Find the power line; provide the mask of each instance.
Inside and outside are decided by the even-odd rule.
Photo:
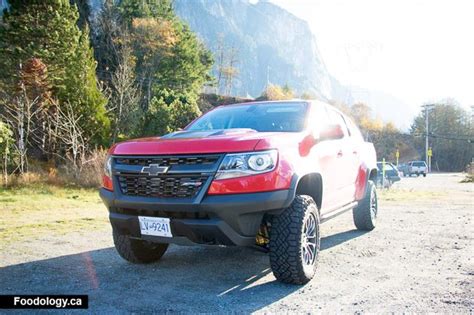
[[[463,141],[467,141],[469,143],[474,143],[474,138],[471,139],[467,138],[461,138],[449,136],[439,135],[433,134],[428,135],[433,138],[446,139],[446,140]]]
[[[463,135],[443,134],[437,134],[431,133],[430,132],[429,137],[449,140],[462,141],[466,141],[470,143],[474,143],[474,138],[468,138],[472,136],[468,135]],[[427,135],[424,133],[416,133],[414,134],[404,134],[404,136],[414,137],[416,138],[420,137],[424,137]]]

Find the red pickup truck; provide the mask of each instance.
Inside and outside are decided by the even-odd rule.
[[[271,268],[276,278],[287,283],[304,284],[314,276],[320,246],[320,223],[352,209],[355,226],[362,230],[372,230],[375,226],[377,214],[377,196],[374,181],[377,175],[376,154],[372,144],[365,142],[354,122],[335,108],[320,101],[279,101],[275,102],[256,102],[217,107],[194,121],[183,130],[162,136],[127,141],[114,145],[110,150],[105,165],[101,197],[108,208],[116,250],[123,258],[134,263],[149,263],[160,259],[170,244],[201,244],[257,246],[269,252]]]

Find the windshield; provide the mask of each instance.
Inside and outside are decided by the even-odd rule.
[[[224,106],[211,111],[204,115],[185,129],[192,131],[199,131],[221,129],[246,128],[253,129],[260,132],[297,132],[302,131],[305,125],[305,120],[307,108],[307,103],[295,103],[290,103],[250,104],[246,105]]]

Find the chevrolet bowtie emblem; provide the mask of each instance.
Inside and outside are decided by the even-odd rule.
[[[168,171],[169,167],[165,166],[159,166],[159,164],[151,164],[148,166],[146,166],[142,168],[141,173],[147,174],[151,176],[156,176],[160,174],[166,173]]]

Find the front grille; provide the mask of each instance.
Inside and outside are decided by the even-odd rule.
[[[118,179],[122,193],[129,196],[153,197],[164,198],[190,198],[196,195],[204,185],[208,177],[200,174],[190,175],[192,174],[180,175],[168,175],[150,176],[139,174],[123,174],[118,175]]]
[[[219,155],[204,155],[200,156],[174,156],[170,157],[166,156],[160,157],[123,157],[116,158],[116,163],[126,165],[134,165],[147,166],[151,164],[157,164],[161,166],[184,165],[215,164],[219,159]]]
[[[199,155],[178,155],[172,156],[168,155],[158,156],[114,156],[113,171],[117,179],[122,194],[132,196],[164,198],[195,198],[201,190],[205,186],[207,179],[215,173],[218,167],[222,155],[218,154],[201,154]],[[156,168],[156,166],[160,167],[165,173],[147,171],[152,165]]]

